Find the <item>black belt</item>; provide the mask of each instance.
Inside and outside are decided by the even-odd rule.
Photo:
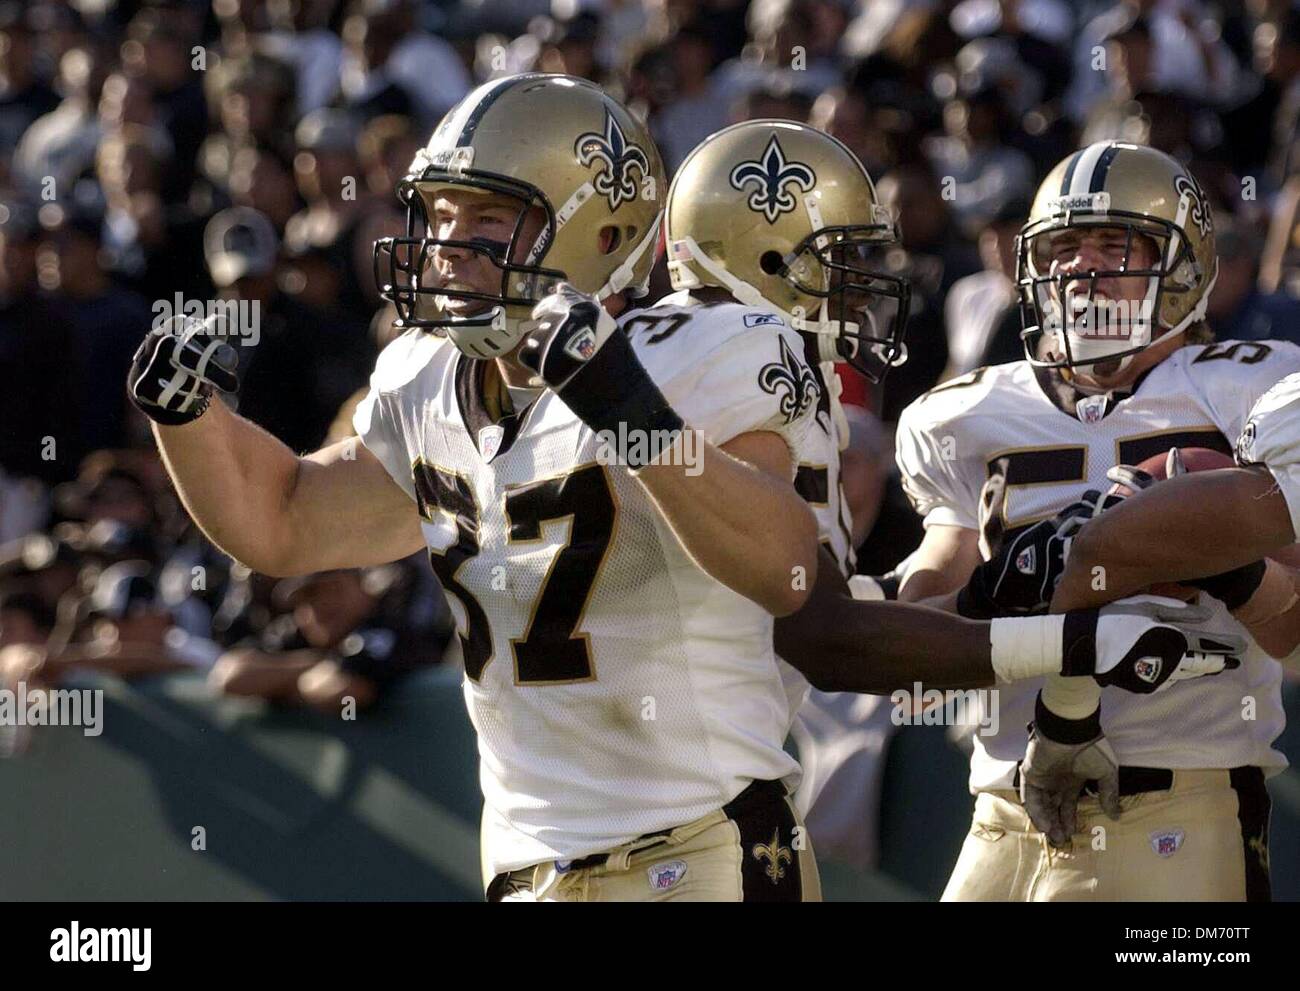
[[[1168,769],[1128,766],[1122,766],[1118,768],[1119,778],[1119,793],[1122,798],[1145,793],[1170,790],[1173,785],[1174,772]],[[1097,795],[1099,783],[1094,779],[1089,779],[1082,785],[1081,794]],[[1011,787],[1018,793],[1020,789],[1020,768],[1018,762]]]
[[[739,807],[747,806],[756,801],[783,800],[786,794],[785,786],[779,781],[765,780],[755,780],[722,809],[730,818]],[[602,852],[567,862],[562,870],[566,872],[602,866],[609,860],[610,852]],[[488,901],[497,901],[504,894],[512,871],[496,875],[487,890]],[[667,837],[679,826],[643,834],[631,842],[654,838]],[[565,862],[557,861],[557,866]]]
[[[783,798],[786,793],[784,785],[780,781],[762,780],[755,780],[723,808],[730,818],[736,808],[746,806],[756,801],[769,800],[777,796]],[[603,852],[580,858],[571,862],[564,868],[565,872],[602,866],[607,862],[610,852]],[[660,837],[667,837],[679,826],[643,834],[631,842]]]

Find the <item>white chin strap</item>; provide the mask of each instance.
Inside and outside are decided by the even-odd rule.
[[[512,317],[504,306],[498,305],[483,313],[466,318],[466,323],[445,328],[446,334],[462,352],[479,358],[495,358],[507,353],[519,342],[525,331],[526,319]],[[656,244],[663,215],[661,211],[622,264],[615,268],[606,281],[594,294],[597,300],[602,301],[615,294],[626,290],[635,296],[645,295],[645,284],[633,285],[636,267],[642,258]],[[592,198],[595,190],[589,182],[579,187],[562,206],[556,216],[555,238],[582,206]],[[554,241],[543,231],[538,236],[526,257],[525,264],[537,264],[546,247]]]
[[[787,320],[792,328],[830,338],[829,345],[832,349],[842,327],[853,333],[858,333],[858,324],[850,322],[841,323],[829,319],[829,300],[823,300],[816,321],[786,311],[769,300],[753,285],[736,277],[702,250],[694,238],[688,236],[675,240],[669,247],[669,272],[672,285],[677,289],[703,289],[704,285],[686,263],[692,261],[705,271],[720,287],[727,289],[736,300],[744,305],[775,311]],[[830,360],[843,360],[836,353]],[[826,354],[826,342],[820,352]]]
[[[596,293],[596,298],[601,300],[627,289],[635,295],[644,295],[645,285],[633,285],[636,267],[644,254],[656,244],[663,218],[663,211],[660,211],[642,238],[621,265],[614,270],[607,281]]]

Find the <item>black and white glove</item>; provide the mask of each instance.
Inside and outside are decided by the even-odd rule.
[[[620,436],[620,424],[629,436],[642,436],[645,441],[628,445],[625,455],[644,452],[638,463],[626,462],[634,471],[653,461],[659,452],[674,443],[684,424],[642,365],[628,339],[598,301],[563,282],[533,309],[532,322],[519,352],[519,361],[536,375],[537,384],[549,387],[592,431]]]
[[[987,619],[997,616],[1032,615],[1046,611],[1065,568],[1069,547],[1074,534],[1088,521],[1120,501],[1122,497],[1089,490],[1078,500],[1050,519],[1010,532],[1006,532],[1003,510],[1007,480],[1008,459],[998,459],[981,491],[979,515],[980,549],[984,562],[975,568],[967,584],[958,594],[957,609],[960,615],[975,619]]]
[[[1081,792],[1088,782],[1095,781],[1101,809],[1113,820],[1118,819],[1121,811],[1117,757],[1100,729],[1100,707],[1085,719],[1068,719],[1058,716],[1045,706],[1040,693],[1036,703],[1034,721],[1028,726],[1029,740],[1025,757],[1019,767],[1021,801],[1032,822],[1046,837],[1053,847],[1066,848],[1077,830],[1077,807]]]
[[[1093,677],[1099,685],[1147,695],[1164,689],[1174,682],[1218,673],[1236,668],[1247,645],[1243,637],[1217,629],[1211,620],[1214,611],[1207,607],[1193,606],[1176,599],[1148,595],[1126,598],[1099,608],[1045,616],[993,619],[990,629],[992,666],[999,681],[1010,681],[1050,674],[1072,677]]]
[[[160,424],[174,426],[191,422],[203,414],[210,403],[214,389],[232,393],[238,390],[237,353],[225,331],[225,316],[216,314],[201,321],[190,317],[175,317],[145,337],[135,354],[127,383],[128,393],[133,404],[151,419]]]
[[[1214,628],[1210,623],[1214,611],[1207,607],[1189,605],[1177,599],[1146,595],[1119,600],[1099,609],[1079,610],[1064,614],[1062,662],[1060,673],[1065,676],[1091,676],[1103,687],[1115,687],[1134,694],[1149,694],[1166,689],[1174,682],[1220,673],[1240,666],[1239,655],[1247,649],[1246,638]]]

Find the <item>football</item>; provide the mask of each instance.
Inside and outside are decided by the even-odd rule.
[[[1165,453],[1154,455],[1135,466],[1137,472],[1147,473],[1155,483],[1170,477],[1191,472],[1205,471],[1234,466],[1235,462],[1231,456],[1216,450],[1197,447],[1185,448],[1171,448]],[[1195,597],[1198,590],[1192,587],[1175,583],[1159,583],[1148,589],[1151,594],[1162,595],[1189,601]],[[1116,481],[1107,494],[1127,497],[1134,494],[1134,489],[1124,482]]]

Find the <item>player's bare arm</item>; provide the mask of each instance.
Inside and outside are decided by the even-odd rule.
[[[1228,656],[1245,648],[1241,640],[1206,627],[1209,611],[1192,609],[1174,602],[1117,604],[1102,610],[1080,610],[1065,616],[1013,617],[978,622],[916,604],[854,600],[829,553],[823,549],[818,581],[808,604],[795,615],[778,620],[774,634],[778,653],[821,690],[885,694],[918,681],[934,688],[968,688],[1043,676],[1098,692],[1107,684],[1144,695],[1159,689],[1168,681],[1216,673],[1237,662]],[[1153,681],[1137,675],[1146,658],[1157,653],[1165,662]]]
[[[619,331],[609,313],[592,299],[564,284],[533,311],[535,324],[518,351],[518,362],[552,390],[597,434],[640,436],[650,439],[644,458],[625,464],[640,479],[687,550],[707,573],[776,615],[787,615],[804,603],[816,573],[817,534],[815,517],[792,486],[793,466],[787,443],[775,434],[756,432],[733,438],[728,449],[705,443],[701,471],[670,463],[679,459],[665,456],[691,427],[676,413],[636,357],[627,336]]]
[[[789,447],[781,436],[765,431],[740,435],[718,447],[705,442],[700,472],[665,464],[651,464],[637,475],[684,546],[700,566],[714,578],[780,617],[795,611],[806,601],[818,574],[817,525],[812,511],[791,485],[793,466]]]
[[[955,612],[955,594],[967,581],[971,573],[981,561],[977,532],[965,527],[936,525],[927,528],[921,544],[910,559],[907,572],[899,592],[899,601],[924,604]]]
[[[1241,603],[1232,602],[1234,615],[1247,626],[1258,644],[1273,657],[1288,657],[1300,643],[1300,601],[1296,600],[1297,574],[1294,564],[1294,533],[1287,505],[1272,476],[1262,467],[1237,467],[1182,475],[1147,489],[1118,504],[1080,530],[1072,541],[1061,580],[1052,601],[1053,612],[1085,607],[1120,597],[1162,582],[1183,581],[1234,572],[1268,557],[1247,600]],[[1225,520],[1232,520],[1230,540],[1207,542],[1203,535],[1223,529]]]
[[[213,369],[220,347],[229,350],[211,319],[202,326],[181,328],[179,337],[162,328],[142,343],[129,386],[135,404],[154,419],[154,432],[165,464],[187,511],[214,543],[237,560],[260,573],[279,576],[386,562],[411,554],[425,546],[410,498],[394,483],[375,456],[355,440],[346,440],[302,458],[273,436],[232,412],[212,394],[217,385],[235,389],[233,355],[221,355],[230,365],[226,376]],[[167,395],[169,382],[180,382],[180,388]],[[182,367],[193,357],[192,371]]]
[[[1075,535],[1053,602],[1053,609],[1088,607],[1141,590],[1154,583],[1199,578],[1223,572],[1257,560],[1296,541],[1286,503],[1270,473],[1261,468],[1228,468],[1184,475],[1144,490],[1097,517]],[[1207,540],[1205,535],[1223,532],[1229,525],[1232,539]]]
[[[778,654],[807,677],[820,690],[884,694],[917,681],[937,689],[983,687],[995,683],[988,625],[920,605],[898,602],[854,600],[830,553],[823,548],[817,581],[807,605],[794,615],[777,620],[774,638]]]

